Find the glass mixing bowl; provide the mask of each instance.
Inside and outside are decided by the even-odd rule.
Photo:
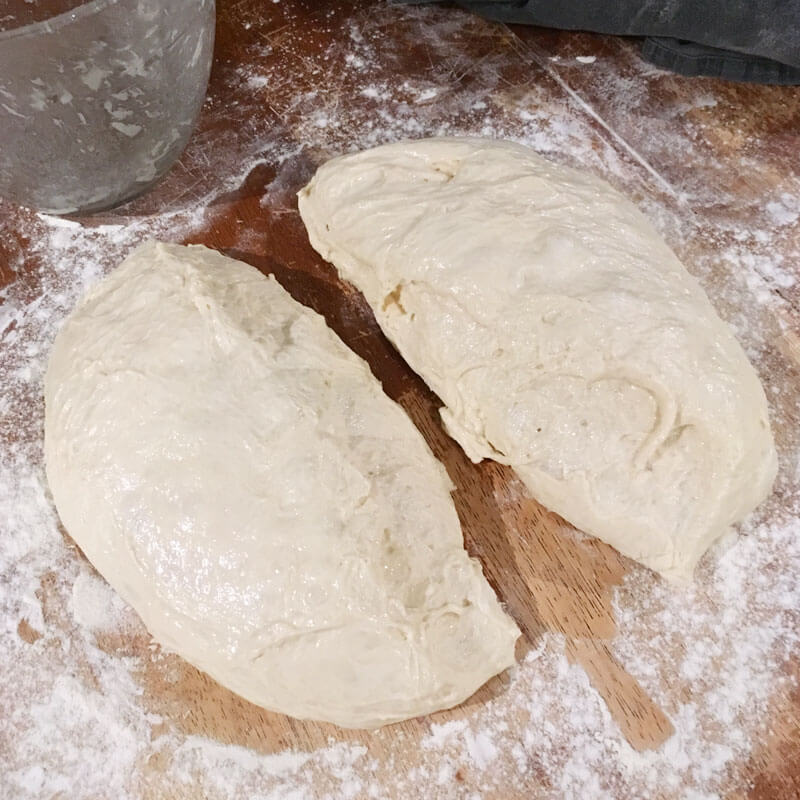
[[[213,49],[215,14],[215,0],[96,0],[82,3],[75,0],[12,0],[0,7],[0,195],[14,202],[54,214],[89,213],[111,207],[139,195],[156,183],[179,157],[189,138],[205,96]]]

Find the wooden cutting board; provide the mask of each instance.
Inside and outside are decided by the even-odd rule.
[[[723,316],[737,317],[736,298],[724,289],[730,265],[714,257],[726,238],[725,220],[746,224],[763,212],[764,197],[797,190],[800,104],[796,90],[681,79],[648,67],[637,58],[634,44],[611,38],[491,25],[453,10],[394,8],[378,2],[220,2],[215,68],[199,127],[181,162],[152,193],[115,212],[82,221],[87,226],[125,224],[174,209],[176,216],[194,202],[204,214],[188,241],[206,244],[273,274],[300,301],[319,311],[349,346],[366,359],[388,393],[406,408],[457,486],[455,498],[469,552],[479,558],[493,586],[523,630],[517,655],[523,660],[545,634],[562,634],[568,659],[582,667],[628,743],[639,752],[657,748],[674,732],[669,716],[611,652],[616,631],[614,591],[631,570],[648,575],[602,543],[582,535],[527,496],[509,469],[493,463],[472,464],[443,430],[437,413],[439,403],[381,334],[365,302],[309,247],[293,196],[327,156],[391,139],[435,133],[520,137],[555,158],[596,170],[640,203],[688,264],[700,265],[701,278]],[[360,742],[375,756],[395,756],[395,769],[412,770],[421,740],[430,732],[431,718],[403,723],[378,736],[289,719],[249,705],[173,655],[150,658],[150,639],[144,634],[99,633],[96,644],[107,653],[141,657],[145,666],[139,677],[147,709],[165,720],[161,725],[268,753],[326,747],[333,741]],[[777,698],[770,711],[771,731],[732,778],[729,797],[791,797],[798,784],[798,696]],[[797,444],[790,422],[797,419],[800,314],[797,289],[786,282],[782,318],[771,321],[769,365],[795,393],[782,398],[782,423],[776,431],[784,450]],[[44,255],[29,246],[30,213],[0,205],[6,230],[16,231],[25,271],[33,275]],[[465,718],[472,708],[504,693],[509,676],[496,677],[462,708],[433,716],[437,724]],[[53,578],[44,575],[39,595],[46,622],[66,625]],[[785,268],[800,278],[797,229],[769,240],[786,254]],[[548,791],[546,776],[533,774],[524,794],[510,787],[491,796],[510,798]],[[157,777],[163,765],[156,754],[143,771],[153,797],[161,796]],[[480,791],[480,777],[466,771],[452,778],[464,791]],[[42,635],[25,622],[18,635],[33,643]],[[534,121],[542,133],[528,136]]]

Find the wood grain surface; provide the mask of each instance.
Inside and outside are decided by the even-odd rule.
[[[700,276],[721,314],[735,322],[744,318],[727,292],[713,293],[731,266],[713,255],[735,237],[729,220],[748,222],[763,212],[764,198],[782,190],[794,194],[800,174],[800,98],[795,88],[753,86],[679,77],[649,68],[638,59],[635,43],[610,37],[498,26],[445,9],[421,11],[353,0],[340,2],[232,0],[220,3],[215,63],[207,104],[184,158],[154,191],[120,209],[81,221],[88,226],[131,221],[206,197],[203,226],[190,238],[275,275],[297,300],[314,308],[356,353],[366,359],[388,394],[402,404],[450,473],[468,550],[481,560],[487,577],[523,631],[517,655],[523,659],[545,631],[563,634],[569,659],[583,667],[628,742],[639,751],[657,748],[673,733],[669,709],[661,708],[615,658],[610,645],[616,633],[613,593],[633,566],[610,547],[580,534],[528,496],[508,468],[492,463],[472,464],[442,429],[437,400],[382,336],[364,300],[312,251],[298,215],[294,195],[325,158],[370,143],[369,119],[387,111],[374,98],[386,84],[413,86],[421,110],[389,109],[400,122],[384,124],[394,138],[431,132],[431,120],[441,118],[443,132],[502,135],[501,114],[518,117],[521,108],[544,114],[559,105],[570,105],[574,126],[564,132],[564,151],[549,154],[569,162],[592,157],[596,168],[675,233],[669,242],[688,264],[699,265]],[[413,720],[375,735],[290,719],[250,705],[173,655],[145,660],[140,679],[147,707],[180,730],[267,753],[327,746],[331,740],[365,743],[373,751],[393,752],[408,770],[431,720]],[[731,781],[727,797],[788,798],[800,796],[800,693],[773,696],[770,730]],[[778,372],[796,387],[800,352],[800,284],[773,287],[787,302],[773,329],[761,368]],[[373,91],[364,91],[364,74],[352,78],[335,45],[368,29],[385,37],[385,48],[365,66]],[[151,646],[143,630],[139,636],[98,635],[98,645],[109,654],[142,656]],[[29,212],[0,204],[4,225],[17,230],[26,270],[37,269],[26,236]],[[462,718],[471,708],[503,693],[509,676],[498,676],[460,708],[433,716],[436,722]],[[800,265],[791,261],[800,246],[796,225],[769,241],[787,253],[785,268],[800,277]],[[422,27],[449,14],[459,14],[452,42],[422,36]],[[46,621],[62,625],[64,616],[45,577],[39,593]],[[228,172],[252,166],[232,188],[221,179],[215,158],[224,149]],[[470,101],[482,91],[494,106],[493,127],[487,131],[484,110]],[[800,390],[783,398],[783,419],[796,422]],[[158,755],[146,766],[152,797],[160,797]],[[787,424],[775,432],[785,447],[797,446],[796,425]],[[258,162],[258,148],[279,148],[283,156]],[[42,635],[25,622],[17,632],[28,643]],[[528,798],[549,788],[532,772]],[[480,780],[467,772],[458,779],[476,791]],[[575,57],[596,56],[591,68]],[[798,663],[789,663],[786,671],[797,675]],[[427,101],[426,86],[436,90]],[[412,121],[424,117],[418,131]]]

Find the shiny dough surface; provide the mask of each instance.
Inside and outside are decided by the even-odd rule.
[[[512,466],[535,498],[577,526],[609,543],[624,554],[673,579],[686,580],[707,548],[768,495],[777,469],[764,391],[747,357],[698,284],[635,206],[599,177],[552,163],[519,144],[489,140],[440,138],[392,144],[335,159],[323,165],[299,195],[299,208],[314,248],[364,294],[385,334],[443,401],[442,417],[448,430],[475,462],[488,457]]]
[[[385,395],[366,364],[344,345],[317,314],[294,301],[273,278],[206,248],[148,243],[90,291],[63,326],[54,345],[46,376],[45,450],[48,480],[63,524],[93,564],[137,611],[155,638],[251,702],[298,717],[329,721],[348,727],[373,727],[458,704],[513,661],[518,628],[502,609],[476,561],[466,554],[448,477],[402,409]]]

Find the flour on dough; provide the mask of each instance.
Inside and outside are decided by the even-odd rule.
[[[776,461],[764,392],[742,349],[697,284],[635,206],[601,180],[589,174],[553,164],[521,145],[478,139],[432,139],[385,146],[329,161],[299,194],[299,207],[313,246],[364,294],[385,334],[442,400],[445,426],[475,462],[488,457],[512,465],[534,496],[572,523],[669,578],[686,579],[708,546],[767,496],[776,473]]]
[[[56,337],[46,376],[45,452],[49,483],[63,524],[90,560],[139,614],[155,638],[243,697],[266,708],[350,727],[374,727],[458,704],[513,661],[518,629],[501,608],[478,564],[465,553],[448,477],[402,409],[386,396],[366,365],[337,338],[320,316],[294,301],[271,277],[205,248],[150,243],[140,248],[84,298]]]

